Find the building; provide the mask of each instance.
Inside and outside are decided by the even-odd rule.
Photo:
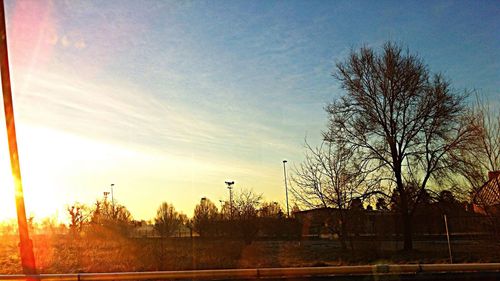
[[[378,235],[385,236],[395,233],[397,228],[397,221],[398,217],[395,213],[387,211],[358,209],[350,209],[340,210],[336,208],[320,208],[301,211],[293,213],[302,226],[302,237],[336,238],[341,230],[341,216],[343,216],[346,224],[346,229],[349,235],[363,236],[370,235]]]
[[[394,210],[350,209],[341,210],[334,208],[318,208],[296,212],[295,216],[302,227],[302,237],[319,238],[337,238],[341,230],[341,216],[343,216],[346,226],[347,234],[351,237],[376,237],[380,239],[402,236],[403,230],[402,216]],[[443,214],[447,214],[447,221],[450,232],[456,234],[479,234],[491,232],[491,221],[483,214],[467,211],[463,205],[457,201],[452,202],[440,201],[426,203],[418,207],[412,218],[412,230],[416,237],[425,237],[435,235],[442,235],[446,232]]]
[[[486,214],[487,215],[500,216],[500,170],[488,172],[488,176],[489,180],[480,188],[473,194],[472,199],[473,204],[473,208],[476,213]]]

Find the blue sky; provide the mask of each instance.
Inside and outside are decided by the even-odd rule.
[[[331,75],[336,62],[343,60],[351,49],[366,45],[378,48],[387,40],[399,42],[421,56],[432,71],[445,73],[457,90],[475,89],[498,105],[499,73],[499,3],[494,1],[160,1],[7,1],[9,47],[20,138],[21,164],[24,169],[28,212],[45,216],[56,210],[64,214],[64,205],[74,201],[90,203],[111,183],[115,183],[119,200],[129,207],[136,218],[150,219],[161,201],[168,201],[189,215],[200,197],[207,196],[213,200],[226,199],[224,179],[233,179],[239,187],[254,189],[268,200],[284,202],[281,159],[287,158],[291,167],[302,159],[304,138],[317,144],[327,119],[322,107],[343,93]],[[42,191],[56,197],[47,209],[35,201],[41,196]]]

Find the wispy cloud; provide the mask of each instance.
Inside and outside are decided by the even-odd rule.
[[[342,93],[331,75],[336,62],[345,59],[351,47],[356,48],[364,44],[377,47],[386,40],[402,41],[427,59],[432,68],[448,69],[452,80],[462,85],[482,85],[486,95],[493,96],[497,93],[498,53],[497,18],[490,6],[467,9],[468,4],[457,3],[438,11],[409,2],[397,6],[376,3],[340,2],[226,2],[222,3],[200,2],[87,1],[47,2],[35,1],[31,6],[21,0],[9,4],[9,36],[14,78],[13,85],[18,123],[75,136],[66,140],[103,152],[112,147],[145,155],[140,167],[133,162],[137,159],[111,154],[118,162],[113,177],[125,177],[139,187],[144,182],[153,189],[163,186],[191,187],[189,199],[217,189],[224,177],[239,176],[238,182],[252,183],[256,189],[265,187],[277,194],[281,184],[280,159],[301,161],[304,136],[312,142],[320,140],[326,120],[323,106]],[[107,177],[97,169],[87,170],[97,175],[87,185],[95,185]]]
[[[81,81],[77,78],[53,74],[32,73],[31,78],[18,93],[16,104],[19,111],[20,121],[67,131],[108,142],[121,143],[129,146],[165,152],[174,155],[196,155],[202,160],[218,161],[215,158],[236,160],[241,155],[250,155],[256,151],[276,150],[293,150],[289,143],[283,140],[282,131],[249,116],[238,118],[239,111],[229,116],[229,121],[211,117],[209,112],[197,111],[196,106],[189,108],[185,105],[171,102],[143,91],[138,88],[122,87],[118,81],[107,85],[96,85]],[[231,150],[236,154],[233,156],[220,153],[226,149]],[[239,161],[256,161],[251,159],[239,159]]]

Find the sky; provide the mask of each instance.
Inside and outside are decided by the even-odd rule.
[[[135,219],[151,220],[162,201],[173,203],[176,209],[190,216],[201,197],[207,197],[216,203],[229,197],[224,181],[235,180],[235,190],[250,189],[263,195],[265,199],[285,205],[283,159],[287,159],[289,173],[303,158],[305,140],[313,144],[320,142],[327,119],[324,107],[343,93],[331,75],[337,62],[344,60],[351,50],[364,46],[379,48],[388,40],[402,44],[421,57],[433,72],[443,72],[457,91],[476,90],[498,109],[499,87],[500,6],[497,1],[78,1],[8,1],[6,5],[8,43],[19,150],[27,213],[39,219],[49,215],[62,221],[67,219],[65,207],[75,202],[91,204],[114,184],[114,198],[129,209]],[[0,220],[15,217],[13,187],[2,111],[0,146],[0,207]]]

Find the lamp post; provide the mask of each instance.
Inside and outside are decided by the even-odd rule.
[[[232,191],[234,183],[234,181],[225,181],[225,185],[226,184],[229,191],[230,209],[230,214],[231,220],[233,217],[233,196]]]
[[[287,217],[290,217],[289,211],[288,196],[287,180],[286,167],[287,160],[283,160],[283,165],[284,177],[285,187],[286,197],[286,201]]]
[[[114,185],[113,182],[110,186],[111,190],[112,206],[113,217],[114,219],[116,215],[115,212],[115,206],[114,202],[113,189]]]
[[[224,217],[223,209],[224,207],[224,203],[227,202],[223,200],[219,200],[220,204],[220,216],[222,220]]]

